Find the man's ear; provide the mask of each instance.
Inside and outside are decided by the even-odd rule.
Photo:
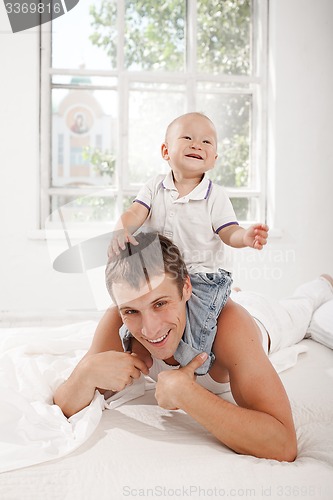
[[[165,143],[163,143],[161,147],[161,150],[162,158],[167,161],[170,159],[168,152],[167,144]]]
[[[192,294],[192,286],[189,275],[188,275],[185,280],[185,282],[183,288],[183,296],[186,302],[187,301],[188,301]]]

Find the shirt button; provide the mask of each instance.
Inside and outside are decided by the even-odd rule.
[[[174,212],[170,212],[169,215],[169,217],[173,217],[174,216]]]

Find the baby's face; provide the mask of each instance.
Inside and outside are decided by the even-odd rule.
[[[217,140],[215,128],[207,117],[197,114],[188,114],[181,117],[174,122],[170,128],[167,135],[166,141],[162,147],[163,158],[168,159],[171,169],[180,172],[185,175],[190,176],[194,176],[206,172],[214,167],[217,156]]]

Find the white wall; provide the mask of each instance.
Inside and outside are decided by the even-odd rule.
[[[0,311],[24,310],[28,311],[44,309],[66,309],[95,308],[94,301],[85,276],[60,274],[53,271],[45,241],[28,239],[28,233],[37,228],[39,203],[39,32],[33,29],[12,35],[3,2],[0,7],[0,141],[1,145],[0,186]]]
[[[236,251],[234,258],[235,281],[242,286],[264,292],[278,297],[290,293],[294,286],[323,272],[333,272],[333,224],[333,160],[332,146],[333,88],[333,28],[333,1],[327,0],[270,0],[270,13],[269,130],[268,184],[269,196],[269,224],[280,231],[280,237],[272,236],[266,249],[259,253],[248,249]],[[1,155],[0,176],[0,214],[1,222],[0,245],[0,311],[21,311],[95,309],[95,302],[87,276],[62,274],[53,271],[45,241],[27,237],[37,227],[39,199],[39,149],[38,138],[39,116],[39,44],[38,29],[12,35],[2,2],[0,6],[0,124]]]
[[[239,268],[241,285],[280,297],[290,293],[295,286],[324,272],[333,273],[333,160],[332,139],[333,99],[332,95],[333,83],[333,2],[329,0],[271,0],[269,11],[269,79],[268,124],[269,145],[268,162],[268,207],[269,225],[282,231],[282,238],[272,239],[262,255],[245,250],[235,256],[240,260]],[[256,263],[250,261],[256,257]]]

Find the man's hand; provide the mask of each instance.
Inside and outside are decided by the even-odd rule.
[[[153,360],[151,355],[149,351],[136,339],[133,337],[131,340],[131,350],[132,354],[136,354],[140,359],[144,361],[148,368],[151,368],[153,364]]]
[[[159,406],[166,409],[173,410],[179,409],[181,405],[180,401],[182,393],[185,391],[190,391],[193,384],[196,383],[196,378],[195,371],[206,361],[209,356],[205,352],[198,355],[189,363],[185,366],[176,370],[167,370],[159,373],[156,388],[155,397]]]
[[[142,373],[148,375],[149,371],[147,365],[135,354],[113,351],[107,351],[87,356],[82,362],[82,369],[85,375],[85,382],[93,387],[116,392],[120,391],[127,386],[132,384],[134,379],[138,379]]]
[[[258,223],[252,226],[245,230],[243,237],[243,241],[245,246],[251,247],[260,250],[266,245],[268,236],[269,227],[265,224]]]

